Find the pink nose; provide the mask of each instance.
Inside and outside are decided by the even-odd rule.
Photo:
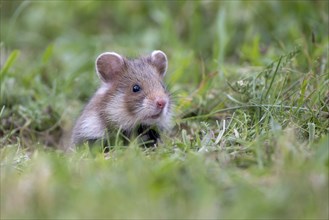
[[[163,99],[158,99],[156,102],[157,108],[162,109],[165,107],[166,103],[167,102]]]

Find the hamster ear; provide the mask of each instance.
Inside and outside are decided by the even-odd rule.
[[[165,73],[166,74],[168,62],[167,61],[167,57],[165,53],[159,50],[156,50],[152,52],[151,57],[151,62],[157,69],[160,75],[160,76],[164,77]]]
[[[100,54],[96,59],[95,65],[96,67],[96,72],[99,77],[103,82],[108,83],[112,82],[124,69],[125,63],[124,58],[120,55],[116,53],[112,52],[107,52]]]

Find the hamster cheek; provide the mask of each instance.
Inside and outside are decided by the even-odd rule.
[[[148,115],[150,116],[154,114],[157,114],[158,113],[155,100],[153,99],[145,98],[143,105],[145,109],[146,110]]]
[[[126,109],[129,114],[133,116],[137,116],[141,113],[144,100],[144,98],[143,96],[129,95],[125,97],[125,103]]]

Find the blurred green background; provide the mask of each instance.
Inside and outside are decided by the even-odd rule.
[[[68,117],[60,126],[70,129],[72,118],[76,117],[81,108],[98,86],[99,82],[94,71],[94,60],[103,51],[113,51],[129,57],[134,57],[159,49],[165,51],[169,58],[169,69],[166,80],[178,98],[178,103],[184,102],[185,106],[178,106],[177,111],[181,114],[190,107],[187,97],[198,88],[200,82],[204,76],[216,76],[212,81],[215,85],[213,90],[205,89],[199,98],[201,103],[205,94],[212,93],[221,100],[214,103],[220,107],[230,107],[229,100],[220,94],[228,89],[225,80],[236,80],[247,77],[248,73],[258,71],[283,55],[289,53],[300,45],[304,56],[299,58],[298,71],[309,71],[314,62],[311,57],[319,59],[327,48],[328,40],[328,1],[322,1],[121,1],[1,1],[1,67],[12,54],[9,64],[1,74],[1,106],[6,106],[6,119],[1,129],[7,131],[15,127],[24,126],[24,121],[30,121],[28,127],[38,131],[50,129],[62,117]],[[16,108],[18,115],[7,116],[12,108]],[[199,110],[196,114],[204,113],[211,110]],[[50,145],[56,145],[58,141],[54,140]],[[13,120],[18,122],[13,126]],[[58,135],[52,134],[58,140]]]

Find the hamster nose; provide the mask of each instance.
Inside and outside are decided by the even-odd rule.
[[[157,108],[162,109],[164,108],[167,102],[165,101],[167,100],[162,99],[158,99],[157,101],[156,99],[156,104]]]

